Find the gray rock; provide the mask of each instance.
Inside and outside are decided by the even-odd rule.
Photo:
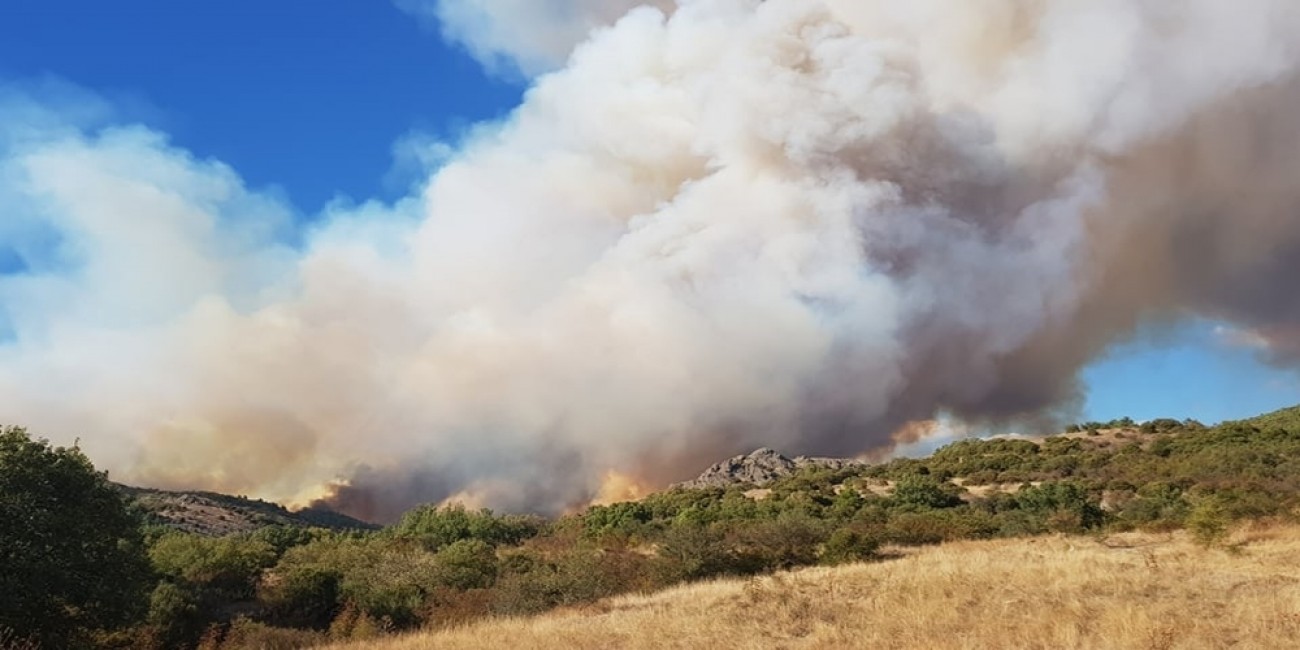
[[[673,486],[690,489],[699,488],[724,488],[739,484],[750,484],[761,486],[789,476],[807,468],[823,468],[835,470],[866,463],[855,459],[823,458],[800,456],[792,459],[770,448],[761,448],[749,454],[737,456],[711,466],[695,479],[680,483]]]

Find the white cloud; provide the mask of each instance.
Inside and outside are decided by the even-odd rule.
[[[575,47],[586,39],[593,29],[610,25],[634,8],[641,6],[655,6],[667,11],[676,5],[674,0],[396,0],[398,6],[436,24],[447,39],[462,45],[481,63],[491,71],[504,74],[520,73],[530,77],[561,67]]]

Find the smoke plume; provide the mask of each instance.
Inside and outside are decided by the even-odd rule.
[[[0,242],[0,324],[0,415],[56,437],[75,437],[120,479],[163,486],[208,488],[303,500],[319,496],[353,514],[387,520],[413,504],[454,497],[509,510],[557,511],[596,498],[608,476],[630,486],[679,480],[719,457],[763,445],[809,454],[858,454],[894,444],[895,430],[940,415],[967,423],[1047,421],[1079,400],[1079,369],[1143,324],[1198,317],[1223,321],[1281,364],[1300,359],[1300,110],[1300,5],[1290,0],[766,0],[682,0],[678,2],[441,2],[429,4],[449,34],[485,62],[540,75],[508,121],[478,131],[407,200],[330,206],[307,232],[296,232],[293,206],[243,185],[235,171],[175,148],[162,134],[12,90],[0,95]]]

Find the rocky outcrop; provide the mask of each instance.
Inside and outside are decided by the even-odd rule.
[[[865,463],[855,459],[823,458],[801,456],[790,458],[770,448],[761,448],[749,454],[737,456],[711,466],[695,479],[678,484],[673,487],[696,488],[728,487],[740,484],[764,485],[794,474],[804,469],[813,468],[839,469]]]

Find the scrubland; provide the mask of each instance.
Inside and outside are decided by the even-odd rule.
[[[608,648],[926,648],[931,649],[1056,648],[1295,648],[1300,640],[1300,526],[1253,522],[1213,549],[1195,543],[1185,534],[1132,533],[1102,537],[1047,536],[1019,539],[956,542],[918,549],[896,549],[877,562],[781,573],[771,576],[695,583],[652,594],[617,597],[532,618],[493,619],[449,630],[333,647],[342,650]]]
[[[725,487],[675,488],[550,519],[435,504],[416,507],[382,530],[340,530],[284,525],[217,537],[177,528],[173,520],[140,518],[77,449],[54,449],[17,428],[0,436],[0,476],[19,521],[33,521],[8,548],[47,544],[51,531],[79,530],[79,542],[56,554],[13,554],[0,591],[0,650],[29,647],[131,650],[290,650],[333,643],[370,643],[374,647],[757,647],[1096,648],[1297,647],[1296,550],[1300,545],[1300,407],[1213,426],[1173,419],[1084,423],[1061,435],[1034,439],[961,439],[923,458],[805,469],[763,485],[741,482]],[[48,488],[70,469],[102,507],[70,509],[87,499]],[[85,548],[94,542],[107,559],[87,570]],[[131,569],[87,583],[104,566]]]

